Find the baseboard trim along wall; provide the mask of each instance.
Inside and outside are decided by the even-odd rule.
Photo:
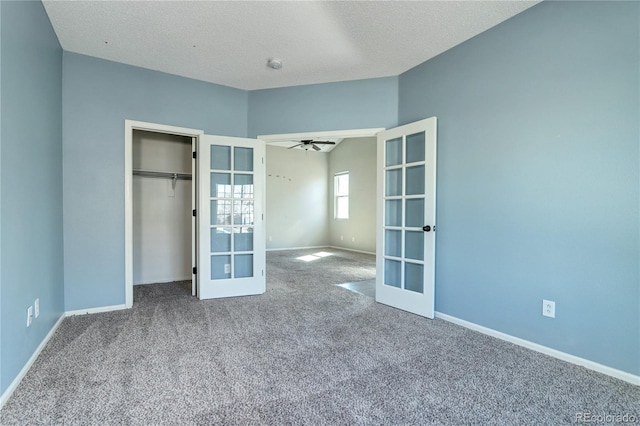
[[[640,386],[640,376],[626,372],[610,367],[573,355],[516,337],[489,328],[436,311],[435,317],[464,327],[501,340],[506,341],[555,358],[567,362],[584,367],[591,370]]]
[[[63,313],[36,349],[30,358],[13,381],[12,382],[7,389],[0,397],[0,409],[2,409],[27,373],[51,338],[62,322],[66,315]]]
[[[108,306],[93,308],[83,309],[71,311],[67,311],[64,316],[67,317],[81,315],[100,313],[120,310],[127,309],[125,303],[120,305],[116,305]]]
[[[371,252],[358,250],[344,247],[332,246],[325,245],[323,246],[315,246],[303,247],[281,248],[277,248],[267,249],[266,252],[277,251],[291,251],[295,250],[314,249],[335,249],[353,252],[373,255],[377,253]]]
[[[335,249],[353,252],[359,253],[372,255],[376,255],[376,253],[375,252],[371,252],[360,250],[353,249],[345,247],[333,246],[327,246],[327,248]]]
[[[276,251],[288,251],[295,250],[312,249],[316,249],[327,248],[327,246],[323,245],[321,246],[315,246],[301,247],[281,248],[276,248],[266,249],[267,252]]]

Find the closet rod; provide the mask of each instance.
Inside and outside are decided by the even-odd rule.
[[[133,175],[137,175],[151,177],[159,177],[175,179],[184,179],[191,180],[193,176],[189,173],[183,173],[160,171],[144,170],[136,169],[132,170]]]

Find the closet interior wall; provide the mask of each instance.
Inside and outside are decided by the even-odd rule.
[[[134,130],[132,141],[132,167],[134,171],[132,182],[133,244],[133,285],[160,283],[187,280],[191,280],[192,215],[191,190],[192,180],[166,177],[136,175],[136,170],[154,171],[192,174],[192,142],[190,137],[144,131]]]

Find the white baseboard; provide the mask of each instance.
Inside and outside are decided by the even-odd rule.
[[[375,257],[376,253],[375,252],[371,252],[353,249],[344,247],[334,246],[327,246],[327,248],[329,248],[347,251],[365,254],[374,255]]]
[[[267,249],[266,252],[279,251],[291,251],[295,250],[314,249],[323,249],[327,248],[348,251],[372,255],[376,255],[376,253],[374,252],[363,251],[344,247],[333,246],[329,245],[325,245],[321,246],[313,246],[301,247],[281,248],[277,248]]]
[[[65,317],[81,315],[100,313],[120,310],[127,309],[125,303],[120,305],[116,305],[108,306],[93,308],[83,309],[65,312]]]
[[[327,248],[326,244],[321,246],[314,246],[300,247],[280,248],[276,248],[266,249],[267,252],[276,251],[287,251],[294,250],[313,249]]]
[[[0,397],[0,410],[2,408],[14,392],[42,351],[60,325],[65,317],[65,314],[62,314],[38,346],[32,355],[16,377],[12,382],[4,393]]]
[[[464,327],[526,348],[576,365],[582,366],[588,369],[640,386],[640,376],[610,367],[573,355],[532,342],[500,332],[486,327],[439,312],[435,312],[435,317]]]

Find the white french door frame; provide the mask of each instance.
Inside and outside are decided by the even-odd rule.
[[[190,137],[196,142],[192,142],[192,150],[195,150],[198,138],[205,132],[203,130],[193,129],[140,121],[129,120],[125,120],[124,153],[125,211],[125,307],[130,309],[133,305],[133,208],[132,185],[132,160],[133,154],[132,149],[133,131],[138,130],[169,134]],[[196,176],[197,170],[192,170],[192,194],[195,194]],[[195,233],[191,243],[195,245]],[[197,201],[192,198],[192,206]],[[192,252],[192,256],[196,255]]]

